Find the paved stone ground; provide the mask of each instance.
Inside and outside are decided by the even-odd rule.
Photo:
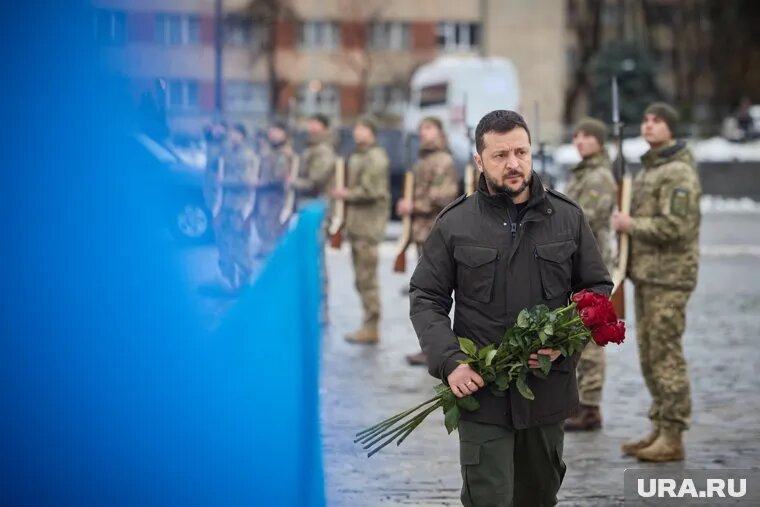
[[[380,268],[383,304],[382,343],[372,348],[349,345],[341,337],[359,324],[359,301],[355,293],[347,249],[329,253],[331,327],[324,339],[321,394],[328,505],[337,507],[436,506],[458,505],[460,482],[456,435],[447,435],[439,413],[432,417],[400,447],[390,446],[370,459],[352,441],[353,433],[430,396],[435,382],[423,368],[406,367],[403,357],[418,347],[408,316],[408,299],[399,294],[408,277],[391,273],[393,244],[383,244]],[[760,395],[756,387],[760,366],[760,348],[758,344],[760,297],[758,266],[760,259],[760,214],[713,214],[705,217],[702,237],[703,251],[699,285],[690,302],[685,344],[693,391],[693,429],[686,434],[687,461],[678,468],[758,468],[760,464]],[[620,454],[619,445],[626,438],[646,431],[649,397],[640,374],[635,341],[635,322],[629,321],[628,342],[608,350],[608,369],[603,405],[604,427],[599,433],[566,435],[565,458],[568,469],[560,495],[561,506],[621,506],[624,469],[643,466]],[[213,249],[205,248],[189,251],[193,277],[206,283],[215,277]],[[203,304],[218,316],[226,304],[210,299]],[[631,287],[627,287],[629,315],[633,316]]]

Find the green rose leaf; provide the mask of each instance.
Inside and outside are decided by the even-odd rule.
[[[554,335],[554,327],[550,324],[548,324],[544,327],[543,331],[546,335],[550,336]]]
[[[527,310],[523,309],[518,315],[516,323],[518,327],[522,328],[526,328],[530,326],[529,318],[529,314]]]
[[[470,395],[465,397],[457,399],[457,403],[458,407],[464,410],[471,411],[475,411],[479,409],[480,405],[478,401],[472,396]]]
[[[436,393],[436,394],[440,394],[448,390],[449,388],[450,387],[443,383],[442,383],[435,386],[434,389]]]
[[[478,350],[478,358],[483,361],[485,361],[488,355],[491,351],[495,351],[495,344],[490,344]]]
[[[477,358],[478,354],[477,348],[474,342],[467,338],[459,337],[458,339],[461,350],[466,354],[471,357]]]
[[[516,380],[516,386],[521,395],[526,399],[530,400],[534,400],[535,398],[534,394],[527,384],[526,379],[526,372],[523,370]]]
[[[445,415],[444,420],[445,426],[449,434],[458,428],[458,426],[460,415],[460,411],[457,405],[455,403],[449,410],[445,411]]]
[[[487,366],[491,366],[493,360],[497,354],[497,350],[492,350],[490,351],[489,351],[485,358],[486,367]]]
[[[539,330],[538,336],[541,343],[541,345],[545,345],[546,342],[548,338],[547,334],[542,330],[540,332]]]
[[[509,376],[507,372],[503,371],[497,374],[495,380],[494,384],[497,389],[501,391],[506,391],[509,387]]]
[[[538,354],[540,369],[544,374],[544,375],[548,375],[551,368],[551,363],[550,357],[542,354]]]

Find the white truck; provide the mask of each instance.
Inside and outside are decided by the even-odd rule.
[[[450,148],[460,170],[470,161],[474,145],[475,128],[478,122],[487,112],[498,109],[520,110],[521,106],[517,72],[509,59],[493,57],[486,58],[445,56],[419,67],[412,76],[410,84],[410,99],[404,116],[404,134],[416,140],[418,123],[423,117],[434,116],[439,118],[447,132]],[[468,128],[473,138],[472,145],[468,135]]]

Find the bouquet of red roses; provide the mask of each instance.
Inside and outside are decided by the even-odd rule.
[[[527,384],[527,375],[532,374],[546,379],[552,364],[548,356],[539,353],[539,368],[529,368],[529,357],[542,348],[557,349],[565,357],[581,351],[591,338],[601,347],[611,343],[621,344],[625,337],[625,324],[618,319],[610,300],[606,296],[587,291],[582,291],[573,295],[568,306],[551,310],[543,304],[519,313],[514,326],[507,330],[498,345],[492,344],[479,348],[470,339],[459,337],[460,350],[468,357],[460,363],[470,365],[483,379],[488,389],[496,396],[505,396],[505,391],[513,384],[523,397],[530,400],[534,399],[534,394]],[[435,387],[436,395],[423,403],[402,412],[358,433],[355,442],[363,444],[370,457],[396,439],[398,446],[419,426],[426,417],[439,408],[443,408],[445,425],[449,433],[458,427],[461,410],[473,411],[479,409],[479,402],[472,396],[457,398],[444,382]]]

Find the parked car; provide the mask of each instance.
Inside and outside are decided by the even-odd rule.
[[[160,207],[165,223],[161,225],[166,228],[175,240],[185,243],[203,243],[211,241],[213,237],[213,231],[211,215],[205,204],[203,196],[203,185],[204,167],[200,165],[191,165],[184,162],[172,148],[144,134],[133,135],[136,159],[145,173],[150,176],[149,180],[159,186],[159,198],[163,200]]]

